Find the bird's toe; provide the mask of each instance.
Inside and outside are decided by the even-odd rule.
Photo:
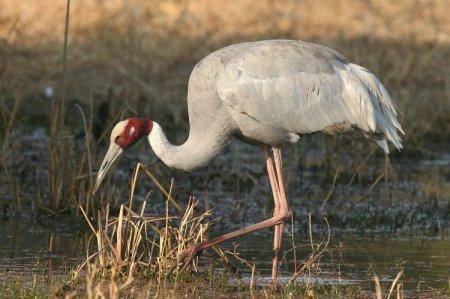
[[[177,269],[180,264],[182,265],[181,267],[181,271],[185,271],[192,262],[195,257],[202,251],[199,249],[198,245],[194,245],[189,247],[182,252],[177,259],[177,260],[173,267],[171,268],[170,273],[173,273],[174,270]]]

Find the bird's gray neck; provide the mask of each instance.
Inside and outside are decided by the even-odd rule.
[[[164,132],[159,124],[153,121],[153,127],[151,132],[148,137],[150,145],[157,156],[169,167],[178,169],[188,171],[204,166],[215,157],[222,152],[228,138],[228,134],[225,134],[226,130],[222,130],[222,133],[218,133],[218,130],[210,130],[210,128],[205,128],[204,132],[192,132],[192,128],[187,140],[182,145],[172,145],[168,140]]]

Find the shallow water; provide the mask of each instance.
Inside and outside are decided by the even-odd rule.
[[[50,226],[46,224],[39,224],[33,221],[21,219],[11,219],[4,221],[0,221],[0,271],[4,273],[30,274],[32,272],[47,271],[64,274],[68,273],[72,267],[80,262],[85,256],[86,249],[85,245],[89,234],[78,226],[68,223],[57,223]]]
[[[408,235],[395,237],[379,234],[368,236],[359,236],[353,233],[332,234],[328,249],[320,259],[320,271],[311,276],[302,275],[298,281],[325,284],[357,284],[372,290],[372,278],[376,273],[386,285],[395,277],[399,269],[405,270],[402,279],[406,290],[414,291],[418,289],[441,288],[447,284],[450,277],[450,239],[447,232],[431,237],[421,237]],[[6,275],[40,273],[66,274],[85,257],[85,248],[89,234],[72,224],[61,224],[50,227],[23,220],[19,221],[9,220],[0,223],[0,274]],[[266,284],[270,279],[271,245],[272,231],[268,231],[242,237],[234,241],[239,245],[237,251],[246,259],[256,265],[257,275],[256,284]],[[304,245],[297,253],[297,259],[303,259],[310,253],[309,240],[296,233],[296,244]],[[281,269],[281,281],[289,281],[293,268],[293,263],[284,263]],[[283,247],[287,250],[292,248],[290,229],[287,226]],[[244,282],[250,280],[250,270],[241,264]],[[326,237],[322,232],[317,234],[313,231],[315,243],[325,241]],[[223,245],[223,249],[232,249],[233,243]],[[293,255],[288,253],[287,260],[293,261]]]
[[[378,275],[381,281],[390,282],[394,279],[399,271],[403,269],[402,281],[405,286],[405,290],[415,290],[419,288],[423,289],[427,287],[440,288],[448,284],[450,277],[450,239],[448,235],[443,235],[423,238],[411,236],[403,237],[389,237],[385,235],[367,236],[357,236],[353,234],[345,233],[331,236],[330,244],[320,260],[320,273],[311,276],[303,275],[299,281],[309,281],[320,283],[358,284],[369,288],[373,286],[372,279],[374,275]],[[250,236],[240,242],[239,251],[243,256],[256,263],[256,268],[265,276],[260,282],[268,281],[271,264],[271,249],[270,234]],[[310,252],[308,239],[303,239],[300,244],[306,246],[297,252],[297,259],[304,259]],[[293,269],[292,262],[281,267],[281,274],[285,280],[289,280]],[[292,248],[289,235],[285,237],[284,248],[288,249]],[[291,254],[287,260],[293,261]]]
[[[391,168],[396,178],[388,185],[376,186],[368,196],[361,197],[372,183],[374,178],[356,184],[346,185],[350,178],[339,179],[333,194],[323,210],[319,209],[330,188],[331,182],[317,180],[322,176],[314,170],[314,166],[290,171],[300,174],[288,177],[291,202],[296,222],[294,235],[297,243],[303,246],[297,253],[297,260],[305,259],[310,252],[307,228],[308,213],[313,214],[313,235],[315,243],[326,241],[326,228],[320,217],[327,217],[331,225],[331,241],[320,261],[319,268],[310,276],[301,276],[299,281],[323,284],[357,284],[367,289],[373,289],[373,275],[378,275],[386,288],[401,268],[405,270],[402,279],[406,290],[413,291],[444,287],[450,280],[450,239],[449,235],[450,219],[450,155],[445,152],[429,159],[394,161]],[[254,147],[244,147],[243,151],[232,151],[217,160],[210,169],[211,173],[195,173],[177,178],[178,193],[174,194],[180,199],[184,191],[198,190],[196,195],[203,208],[214,207],[213,216],[223,218],[217,221],[212,236],[270,217],[272,200],[270,194],[264,186],[268,185],[260,160],[252,161],[261,156]],[[12,218],[0,221],[0,275],[28,275],[32,273],[45,273],[66,274],[86,257],[86,245],[90,236],[89,231],[74,223],[49,221],[45,224],[29,219]],[[272,229],[243,237],[235,241],[239,245],[237,251],[247,260],[256,265],[258,279],[256,284],[264,284],[270,280],[272,235]],[[281,268],[281,281],[288,281],[294,269],[292,252],[289,252]],[[163,201],[153,196],[148,207],[159,214],[164,207]],[[290,225],[285,226],[284,250],[292,249]],[[286,153],[288,157],[294,157],[305,165],[313,158]],[[250,279],[250,270],[241,265],[244,281]],[[233,243],[224,244],[224,249],[231,249]],[[208,186],[204,184],[205,176],[210,176]]]

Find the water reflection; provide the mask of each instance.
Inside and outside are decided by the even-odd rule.
[[[85,246],[88,234],[78,226],[71,223],[60,223],[51,226],[38,224],[32,221],[17,218],[13,218],[6,221],[0,221],[0,271],[17,273],[33,271],[50,271],[66,273],[83,258],[83,255],[86,251]]]
[[[431,238],[422,238],[413,236],[392,238],[381,235],[368,237],[345,233],[332,235],[329,248],[321,259],[319,275],[301,276],[299,281],[309,281],[320,283],[360,284],[368,288],[373,287],[372,278],[377,274],[382,282],[391,282],[396,276],[399,270],[404,270],[402,280],[406,290],[412,290],[432,288],[441,288],[447,285],[450,278],[450,240],[448,235],[442,235]],[[243,237],[239,242],[239,251],[243,257],[254,262],[262,277],[255,283],[263,283],[270,278],[271,262],[271,249],[270,234],[260,234]],[[305,259],[310,252],[308,239],[304,239],[299,243],[305,245],[297,251],[297,259]],[[288,281],[293,270],[293,263],[283,263],[281,274]],[[293,248],[288,237],[283,244],[285,249]],[[292,253],[286,260],[293,261]],[[249,270],[246,276],[249,280]],[[229,244],[227,249],[232,249]]]
[[[382,234],[374,236],[357,236],[352,233],[339,233],[331,236],[330,249],[324,255],[321,262],[319,275],[314,277],[301,277],[300,281],[311,279],[325,283],[356,283],[371,287],[371,279],[375,273],[384,281],[393,280],[399,269],[404,269],[403,281],[406,289],[413,290],[426,287],[440,288],[448,284],[450,267],[450,241],[449,236],[444,234],[431,238],[422,238],[410,236],[390,238]],[[44,226],[24,220],[13,219],[0,223],[0,273],[23,273],[28,274],[32,271],[49,271],[55,273],[68,273],[70,269],[81,261],[85,256],[88,233],[78,227],[68,224],[60,224],[52,227]],[[235,241],[239,244],[238,251],[242,257],[255,264],[260,278],[257,283],[265,283],[270,272],[271,254],[271,230],[261,233],[245,236]],[[296,243],[305,245],[297,251],[296,259],[304,259],[310,252],[308,239],[297,236]],[[293,262],[283,263],[281,275],[285,280],[289,279],[294,267]],[[284,241],[284,249],[292,248],[291,238],[287,237]],[[286,256],[286,261],[294,261],[291,251]],[[233,249],[233,243],[226,243],[224,249]],[[318,242],[326,236],[319,236]],[[249,274],[250,269],[243,272]]]

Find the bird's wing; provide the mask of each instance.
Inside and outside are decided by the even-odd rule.
[[[387,91],[375,76],[366,69],[357,65],[348,63],[336,52],[326,47],[305,43],[294,42],[290,44],[276,43],[247,48],[245,52],[234,55],[224,62],[218,76],[217,89],[220,98],[234,109],[264,123],[300,134],[320,131],[338,124],[357,126],[366,132],[383,133],[397,147],[401,147],[401,140],[397,133],[401,128],[396,118],[396,112]]]

